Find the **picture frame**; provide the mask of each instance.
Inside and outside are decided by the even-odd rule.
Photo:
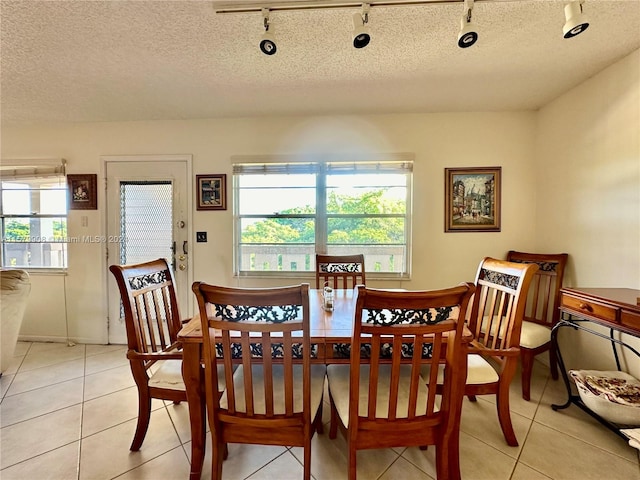
[[[70,210],[97,210],[97,174],[67,174],[68,200],[68,205]]]
[[[501,232],[501,167],[471,167],[469,168],[445,168],[445,232]]]
[[[208,175],[196,175],[196,185],[197,199],[196,206],[197,210],[227,210],[226,195],[226,174],[210,174]]]

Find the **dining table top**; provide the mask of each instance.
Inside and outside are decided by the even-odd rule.
[[[355,289],[334,289],[334,310],[327,310],[323,308],[324,301],[322,289],[309,289],[310,335],[312,343],[329,340],[340,341],[349,341],[353,330],[355,303]],[[184,325],[178,334],[178,338],[184,343],[189,342],[202,342],[201,322],[198,313]]]
[[[309,289],[310,317],[310,335],[312,343],[335,343],[350,342],[353,330],[355,306],[355,289],[334,289],[334,310],[324,310],[323,289]],[[184,325],[178,334],[178,339],[184,343],[202,343],[201,321],[198,313]],[[471,341],[474,335],[465,327],[463,337],[463,342]]]

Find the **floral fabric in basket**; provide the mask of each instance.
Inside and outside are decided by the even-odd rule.
[[[577,370],[568,371],[575,381],[583,386],[593,394],[597,396],[606,398],[608,401],[619,404],[636,407],[640,407],[640,381],[629,375],[621,372],[604,372],[600,375],[589,372]],[[617,373],[620,376],[613,376]]]

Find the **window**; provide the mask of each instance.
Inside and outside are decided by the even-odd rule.
[[[315,252],[334,254],[364,253],[366,271],[375,272],[378,278],[407,277],[409,273],[410,210],[412,161],[404,159],[402,161],[285,163],[239,163],[234,165],[234,206],[236,235],[235,274],[245,276],[280,275],[284,276],[307,275],[315,270]]]
[[[27,166],[7,166],[4,161],[0,174],[0,226],[2,238],[1,259],[2,267],[61,269],[67,268],[67,188],[63,165]]]

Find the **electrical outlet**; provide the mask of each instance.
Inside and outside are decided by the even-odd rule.
[[[196,241],[199,243],[206,243],[207,241],[207,232],[196,232]]]

